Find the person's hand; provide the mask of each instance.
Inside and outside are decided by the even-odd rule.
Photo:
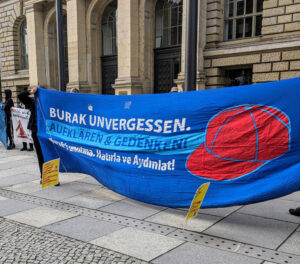
[[[30,94],[35,94],[37,91],[37,87],[35,87],[30,90]]]

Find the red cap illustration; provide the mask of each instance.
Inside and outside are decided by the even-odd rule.
[[[254,171],[267,162],[280,156],[289,150],[289,130],[290,125],[288,117],[282,112],[272,107],[256,105],[245,105],[242,106],[230,108],[220,112],[209,121],[206,131],[206,135],[205,142],[198,147],[189,157],[186,165],[188,170],[195,175],[214,180],[225,180],[234,179]]]

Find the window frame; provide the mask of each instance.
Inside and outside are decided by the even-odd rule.
[[[167,48],[174,47],[182,45],[182,30],[183,8],[183,0],[176,0],[172,3],[166,2],[166,0],[160,0],[156,2],[155,11],[155,42],[154,44],[155,48]],[[158,16],[159,13],[161,13],[161,23],[160,34],[158,34],[157,26]],[[172,25],[172,13],[173,9],[176,9],[176,25]],[[172,30],[176,29],[176,43],[172,45]],[[166,13],[168,13],[168,23],[169,24],[165,25],[166,17]],[[161,9],[157,9],[159,4],[163,5]],[[164,38],[166,31],[168,36],[169,37]],[[164,45],[166,41],[168,45]],[[162,3],[159,2],[163,1]]]
[[[239,40],[261,36],[261,30],[262,26],[260,29],[260,34],[257,35],[256,32],[257,17],[261,17],[261,22],[262,20],[263,7],[262,10],[258,12],[257,9],[257,4],[258,0],[252,0],[253,5],[252,10],[252,12],[247,14],[246,11],[246,0],[242,0],[244,1],[244,10],[242,15],[237,15],[237,5],[240,0],[225,0],[224,24],[224,41],[230,41]],[[237,22],[238,19],[243,19],[243,24],[242,37],[238,37],[236,36]],[[245,19],[247,19],[248,18],[252,18],[251,31],[251,36],[247,37],[245,36],[246,32],[246,26]],[[228,39],[229,25],[229,21],[232,21],[231,30],[232,28],[232,38]],[[229,10],[230,2],[233,2],[233,15],[229,17]]]
[[[101,21],[101,36],[102,44],[101,42],[102,52],[102,56],[116,56],[118,53],[118,42],[117,44],[118,36],[118,10],[117,1],[112,1],[104,10]],[[111,46],[110,45],[111,51],[110,53],[106,52],[105,53],[104,40],[105,35],[103,29],[110,26],[112,26],[112,35],[108,38],[110,38]],[[113,8],[110,10],[108,9]]]
[[[20,70],[27,70],[29,69],[28,54],[28,40],[27,27],[27,23],[26,18],[21,21],[19,29],[19,40],[20,50],[19,48],[20,56]]]

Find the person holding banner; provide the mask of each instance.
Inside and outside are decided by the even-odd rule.
[[[42,175],[44,159],[41,147],[37,134],[38,127],[37,126],[36,111],[35,102],[33,98],[29,97],[31,95],[36,93],[37,91],[37,87],[33,87],[30,91],[25,91],[23,92],[18,95],[19,100],[24,104],[26,108],[30,110],[31,114],[30,119],[29,117],[28,127],[32,132],[32,137],[34,144],[34,148],[35,148],[38,160],[41,177],[40,184],[42,184]],[[58,186],[61,184],[59,183],[54,186]]]
[[[37,137],[37,124],[36,120],[35,103],[33,98],[29,97],[30,94],[34,94],[37,90],[36,86],[35,88],[31,89],[33,90],[21,92],[18,96],[19,100],[25,105],[25,108],[29,109],[31,113],[28,124],[27,128],[31,130],[32,132],[32,137],[36,151],[40,169],[41,174],[42,176],[42,168],[44,161],[43,155],[42,152],[39,141]]]
[[[34,94],[37,90],[36,86],[35,88],[31,89],[33,90],[21,92],[18,96],[19,100],[24,104],[26,108],[30,110],[31,114],[30,119],[29,117],[28,127],[26,127],[32,131],[32,137],[38,160],[40,170],[41,178],[42,180],[42,169],[44,161],[44,160],[41,147],[37,135],[37,124],[36,120],[35,103],[33,98],[29,97],[30,94]]]
[[[11,90],[7,89],[4,91],[6,96],[5,100],[5,104],[4,109],[6,116],[6,131],[9,142],[8,148],[6,149],[10,150],[15,148],[15,146],[12,135],[12,131],[11,116],[11,109],[14,105],[13,99],[12,98],[12,94]]]

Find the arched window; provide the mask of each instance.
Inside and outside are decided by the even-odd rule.
[[[158,0],[156,5],[155,16],[155,47],[157,48],[170,47],[174,46],[181,45],[182,33],[182,0]]]
[[[20,57],[21,69],[28,69],[28,47],[27,30],[27,26],[26,19],[21,23],[20,30]]]
[[[106,8],[104,12],[101,25],[102,31],[102,55],[104,56],[113,55],[117,55],[117,21],[118,17],[117,8],[117,0],[115,0],[109,4]]]

